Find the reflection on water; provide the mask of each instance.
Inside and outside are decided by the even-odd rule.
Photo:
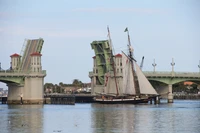
[[[96,104],[92,104],[93,111],[92,112],[92,121],[93,133],[103,133],[105,132],[114,133],[118,132],[123,133],[128,133],[132,132],[141,133],[163,133],[168,132],[173,133],[171,132],[192,133],[199,133],[200,129],[200,101],[178,101],[177,99],[176,103],[171,104],[149,105],[108,105]]]
[[[28,133],[26,132],[33,133],[41,133],[43,129],[43,119],[42,121],[43,115],[43,105],[2,105],[1,107],[0,105],[0,110],[1,122],[0,129],[3,130],[3,133]]]
[[[112,105],[96,104],[76,104],[75,106],[71,105],[0,105],[0,132],[5,133],[70,133],[134,133],[132,132],[141,133],[164,133],[168,132],[173,133],[177,132],[186,133],[199,133],[200,129],[200,101],[184,100],[186,101],[176,100],[174,104],[169,104],[165,103],[157,105],[133,105],[129,104],[125,105],[121,104]]]
[[[135,115],[137,115],[137,111],[131,111],[134,106],[135,105],[128,105],[118,104],[114,105],[98,104],[93,104],[92,107],[94,109],[92,113],[92,118],[93,124],[92,126],[94,130],[93,131],[94,133],[103,132],[133,132],[135,127],[133,123],[136,117]]]

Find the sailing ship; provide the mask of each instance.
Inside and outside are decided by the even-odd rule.
[[[130,42],[130,38],[128,30],[126,27],[125,32],[127,32],[128,38],[128,54],[125,54],[122,50],[122,65],[123,71],[122,69],[123,76],[121,88],[120,87],[117,82],[117,78],[116,73],[113,52],[111,52],[111,57],[110,61],[112,62],[113,70],[106,73],[105,74],[105,82],[104,89],[103,93],[97,93],[97,95],[94,99],[95,101],[99,103],[112,104],[117,103],[115,104],[124,103],[129,103],[133,104],[142,103],[147,103],[151,99],[150,98],[158,96],[158,94],[145,76],[133,57],[133,49]],[[110,37],[110,32],[109,35],[109,39],[110,47],[112,47],[112,43]],[[116,88],[116,90],[112,92],[113,88]],[[109,29],[108,27],[108,31],[109,33]]]

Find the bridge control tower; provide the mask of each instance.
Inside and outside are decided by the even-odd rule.
[[[19,104],[21,101],[21,97],[24,104],[42,104],[43,102],[44,91],[43,87],[44,83],[44,78],[46,75],[46,71],[42,70],[42,66],[41,59],[42,55],[41,52],[44,40],[41,38],[37,39],[31,40],[26,40],[24,44],[20,55],[16,54],[16,53],[10,56],[11,58],[11,66],[10,70],[0,70],[0,82],[3,82],[7,84],[8,88],[8,93],[7,100],[8,104]]]

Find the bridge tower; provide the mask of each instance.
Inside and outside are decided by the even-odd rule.
[[[29,40],[24,43],[26,43],[26,47],[24,47],[25,49],[23,53],[22,59],[21,60],[21,55],[15,54],[11,55],[11,67],[12,69],[4,71],[0,71],[0,81],[6,83],[8,87],[8,94],[7,99],[8,97],[7,103],[10,104],[17,104],[21,103],[21,97],[24,104],[42,104],[43,102],[44,91],[43,87],[44,83],[44,78],[46,75],[46,71],[42,69],[41,59],[42,55],[41,53],[43,42],[44,42],[42,38],[38,38],[40,39]]]
[[[20,103],[20,97],[22,96],[23,103],[28,104],[38,104],[43,103],[43,95],[44,91],[43,87],[44,81],[44,77],[47,76],[42,73],[41,56],[43,55],[37,52],[33,52],[35,53],[30,54],[31,58],[31,69],[29,73],[23,76],[24,84],[11,83],[7,83],[9,89],[8,90],[8,103],[14,104],[12,103]],[[18,57],[20,56],[15,56]]]
[[[10,56],[11,58],[11,66],[12,70],[16,70],[17,69],[19,65],[21,60],[21,56],[15,53],[16,54],[14,54]]]

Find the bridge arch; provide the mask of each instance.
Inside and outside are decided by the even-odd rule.
[[[16,77],[11,77],[13,78],[7,77],[0,77],[0,82],[7,83],[5,84],[14,83],[19,84],[23,84],[24,79]]]

